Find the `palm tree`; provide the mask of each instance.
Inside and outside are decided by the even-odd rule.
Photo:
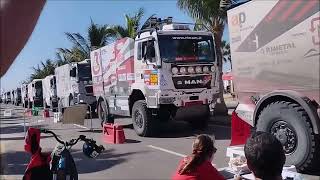
[[[56,64],[53,60],[49,59],[48,58],[45,62],[41,61],[41,68],[39,64],[35,67],[32,67],[33,71],[33,72],[30,77],[30,81],[32,81],[34,79],[42,79],[49,75],[53,75],[55,70]]]
[[[129,15],[127,14],[125,15],[126,25],[125,27],[118,25],[112,27],[110,33],[118,38],[122,38],[126,37],[135,38],[135,37],[137,34],[138,29],[140,26],[140,21],[144,14],[144,10],[145,9],[141,8],[133,15]]]
[[[196,22],[200,22],[204,27],[213,33],[216,47],[217,51],[218,64],[218,68],[220,72],[219,78],[219,82],[220,92],[218,97],[217,95],[217,102],[215,106],[215,113],[227,114],[228,110],[224,101],[223,94],[222,68],[223,58],[222,47],[222,37],[226,22],[227,22],[227,15],[226,8],[233,4],[238,0],[177,0],[177,6],[191,16]]]
[[[61,48],[58,49],[59,53],[65,54],[63,55],[65,56],[70,56],[71,60],[74,61],[79,61],[90,58],[90,51],[104,46],[111,40],[113,39],[114,35],[108,26],[109,25],[101,25],[95,24],[91,19],[91,23],[87,31],[87,36],[86,38],[79,33],[72,33],[66,32],[65,34],[69,40],[70,40],[73,45],[71,49]]]

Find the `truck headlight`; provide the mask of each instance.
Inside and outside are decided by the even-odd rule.
[[[203,72],[206,73],[210,72],[209,71],[209,67],[208,66],[204,66],[203,68]]]
[[[186,72],[186,68],[185,67],[181,67],[180,69],[180,73],[183,74],[187,73]]]
[[[210,70],[212,71],[210,72],[215,72],[215,68],[216,70],[215,66],[211,66]]]
[[[173,74],[177,74],[179,71],[177,67],[173,67],[172,70],[172,72]]]
[[[199,66],[198,65],[195,69],[196,73],[202,73],[202,68]]]
[[[192,74],[196,71],[195,70],[194,68],[190,66],[189,68],[188,66],[188,73]]]

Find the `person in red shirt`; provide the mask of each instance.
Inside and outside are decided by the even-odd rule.
[[[206,135],[198,135],[193,144],[192,146],[193,150],[192,152],[193,153],[181,160],[175,173],[172,178],[172,180],[224,180],[224,178],[211,163],[213,156],[217,149],[214,146],[214,141],[210,136]]]

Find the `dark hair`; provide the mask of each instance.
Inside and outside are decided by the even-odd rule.
[[[183,174],[194,171],[195,170],[197,166],[201,165],[207,158],[212,156],[212,155],[216,150],[216,148],[214,146],[214,142],[212,138],[210,136],[206,135],[199,135],[195,140],[192,146],[193,150],[192,154],[187,157],[187,161],[181,166],[179,170],[179,174]]]
[[[276,137],[271,134],[264,132],[258,132],[253,133],[244,146],[244,150],[247,161],[248,166],[253,172],[256,177],[265,180],[269,179],[273,179],[278,176],[281,176],[282,170],[286,159],[282,144]]]

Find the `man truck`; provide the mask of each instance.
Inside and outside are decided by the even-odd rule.
[[[45,108],[51,107],[52,111],[56,111],[58,106],[57,90],[56,85],[56,79],[54,75],[48,75],[50,76],[46,76],[43,80],[42,78],[43,97],[43,104]]]
[[[43,94],[42,83],[42,79],[34,79],[33,81],[28,84],[28,103],[29,103],[28,107],[30,108],[35,107],[42,107],[43,105]]]
[[[153,135],[158,129],[158,122],[162,121],[166,121],[174,117],[178,108],[182,108],[198,107],[206,111],[200,116],[204,118],[195,118],[191,121],[192,125],[202,128],[206,125],[210,113],[211,105],[214,100],[213,95],[219,92],[217,60],[216,52],[213,37],[210,32],[200,31],[190,31],[188,24],[183,24],[173,23],[171,17],[164,20],[154,18],[150,18],[146,24],[145,28],[140,31],[135,39],[127,38],[119,39],[114,43],[91,52],[91,67],[93,80],[94,94],[99,102],[97,107],[99,119],[103,122],[113,119],[111,115],[130,116],[132,117],[133,126],[137,134],[141,136],[148,136]]]
[[[29,103],[28,102],[28,84],[22,84],[21,87],[21,95],[22,105],[24,108],[28,108]]]
[[[228,10],[228,23],[230,38],[233,80],[239,103],[235,111],[236,115],[255,130],[269,132],[277,137],[283,145],[286,156],[286,163],[294,165],[301,171],[319,168],[320,160],[320,141],[319,137],[320,129],[320,89],[319,85],[320,25],[319,0],[298,1],[279,0],[267,1],[253,0]]]
[[[91,67],[90,60],[86,58],[86,60],[63,65],[55,69],[56,84],[57,88],[57,92],[59,111],[62,111],[63,108],[71,106],[77,104],[87,104],[91,106],[91,109],[94,113],[96,104],[96,99],[93,95],[92,79],[91,72]]]
[[[7,104],[11,102],[11,93],[12,92],[8,91],[6,92],[5,93],[5,103]]]
[[[17,88],[13,90],[13,95],[14,93],[13,97],[14,99],[13,100],[13,104],[17,106],[19,106],[19,105],[21,102],[21,88]]]

